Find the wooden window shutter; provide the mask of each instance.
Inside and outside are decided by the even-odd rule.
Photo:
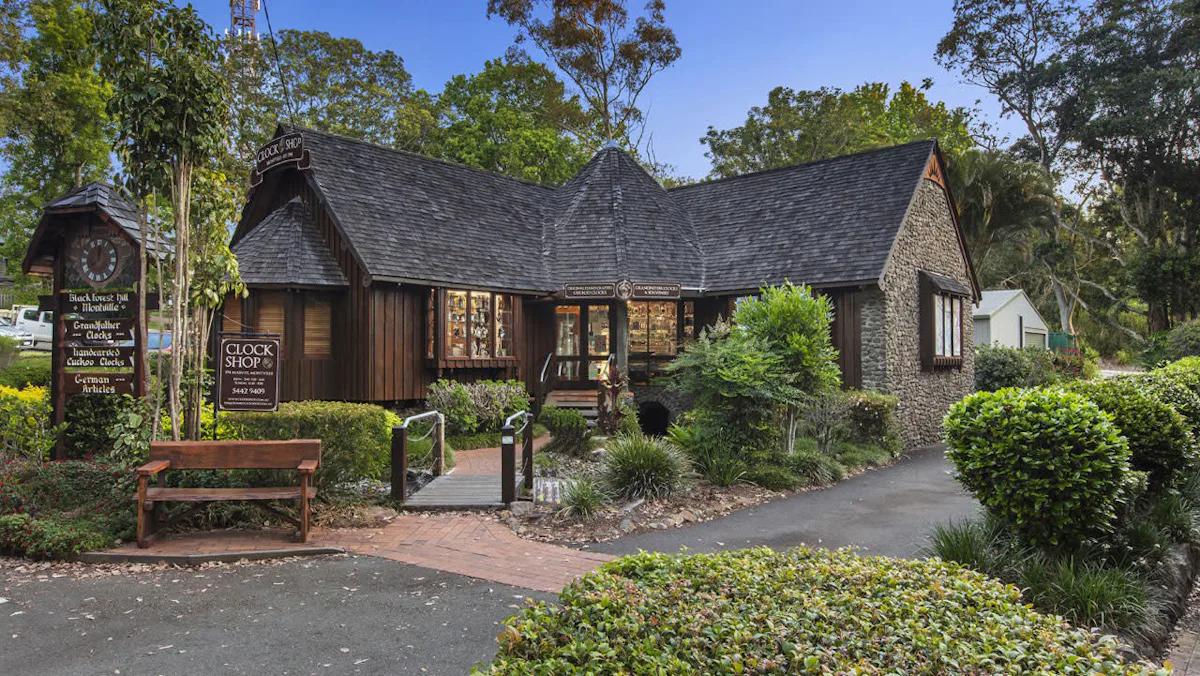
[[[921,367],[923,371],[933,371],[935,363],[935,351],[936,319],[933,304],[933,289],[932,280],[925,273],[919,273],[918,297],[919,307],[918,320],[919,324],[918,337]]]
[[[326,296],[307,293],[305,297],[304,324],[304,358],[329,358],[332,353],[331,333],[332,327],[331,300]]]
[[[229,332],[241,331],[245,329],[242,325],[242,300],[240,296],[231,293],[226,298],[222,307],[222,319],[221,330]]]
[[[261,294],[258,304],[257,319],[257,331],[264,333],[275,334],[279,336],[281,351],[286,355],[285,344],[285,310],[286,294],[282,292],[270,292]]]

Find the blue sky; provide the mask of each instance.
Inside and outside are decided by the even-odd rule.
[[[667,0],[667,21],[676,32],[683,55],[672,68],[659,75],[644,92],[640,103],[649,113],[649,131],[657,160],[674,164],[682,174],[700,178],[711,168],[699,140],[710,124],[722,128],[739,125],[751,106],[764,104],[768,90],[780,85],[803,89],[833,86],[848,89],[867,81],[883,81],[894,86],[906,79],[916,84],[931,76],[936,84],[929,96],[953,104],[980,108],[985,118],[996,123],[998,110],[986,92],[961,84],[933,61],[934,48],[952,22],[951,1],[843,0],[831,3],[806,0]],[[514,31],[502,21],[486,19],[486,0],[267,0],[273,27],[324,31],[361,40],[370,50],[390,49],[402,57],[417,86],[437,93],[452,75],[480,70],[485,60],[499,56],[512,44]],[[228,0],[193,0],[203,17],[219,31],[229,26]],[[1002,130],[1013,134],[1019,129],[1011,121],[1000,124]],[[261,11],[258,17],[259,31],[266,34],[266,22]]]

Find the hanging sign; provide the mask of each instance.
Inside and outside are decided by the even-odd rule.
[[[565,297],[571,299],[610,299],[614,297],[616,292],[614,283],[569,283],[565,285]]]
[[[63,388],[65,393],[70,396],[81,394],[113,395],[135,394],[135,378],[131,371],[122,373],[70,373],[64,374]]]
[[[112,317],[119,318],[135,316],[137,311],[136,302],[137,296],[132,291],[65,291],[64,294],[62,311],[64,315],[85,315],[89,318],[101,318]]]
[[[65,337],[68,342],[108,343],[128,341],[133,339],[135,320],[131,317],[109,319],[66,319],[65,324]]]
[[[632,297],[640,299],[661,299],[673,300],[681,298],[681,285],[678,283],[632,283]]]
[[[63,367],[67,369],[110,368],[134,368],[135,350],[134,345],[124,346],[90,346],[68,345],[65,350],[63,357]]]
[[[251,187],[255,187],[262,182],[264,174],[272,170],[291,164],[301,171],[311,167],[311,157],[309,151],[304,148],[303,136],[298,133],[289,133],[275,138],[260,148],[256,155],[256,164],[251,176]]]
[[[221,337],[218,366],[217,403],[218,410],[243,411],[275,411],[278,407],[278,375],[280,343],[278,339]]]

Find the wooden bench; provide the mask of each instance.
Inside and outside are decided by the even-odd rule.
[[[320,462],[320,440],[292,440],[288,441],[224,441],[156,442],[151,444],[148,463],[137,469],[137,540],[139,548],[146,548],[161,526],[164,530],[188,514],[213,501],[247,501],[296,526],[298,542],[307,542],[310,518],[309,500],[316,496],[316,489],[312,485],[312,477]],[[299,486],[240,488],[171,488],[150,486],[150,478],[168,470],[186,469],[220,470],[231,469],[297,470],[299,474]],[[163,522],[158,504],[166,502],[195,502],[199,504]],[[299,500],[298,519],[266,504],[269,500]]]

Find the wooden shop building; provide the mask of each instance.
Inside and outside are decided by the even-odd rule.
[[[832,330],[845,385],[898,393],[911,442],[929,441],[936,412],[971,390],[971,306],[979,296],[944,179],[943,157],[932,140],[809,164],[665,190],[621,149],[605,147],[571,180],[560,186],[540,185],[308,129],[280,128],[260,159],[232,246],[250,296],[225,303],[223,329],[275,333],[282,338],[281,398],[393,403],[421,400],[434,379],[518,378],[534,393],[547,384],[558,390],[594,388],[610,357],[628,370],[638,403],[678,413],[680,404],[650,382],[687,341],[761,286],[788,280],[811,285],[831,298],[836,309]]]

